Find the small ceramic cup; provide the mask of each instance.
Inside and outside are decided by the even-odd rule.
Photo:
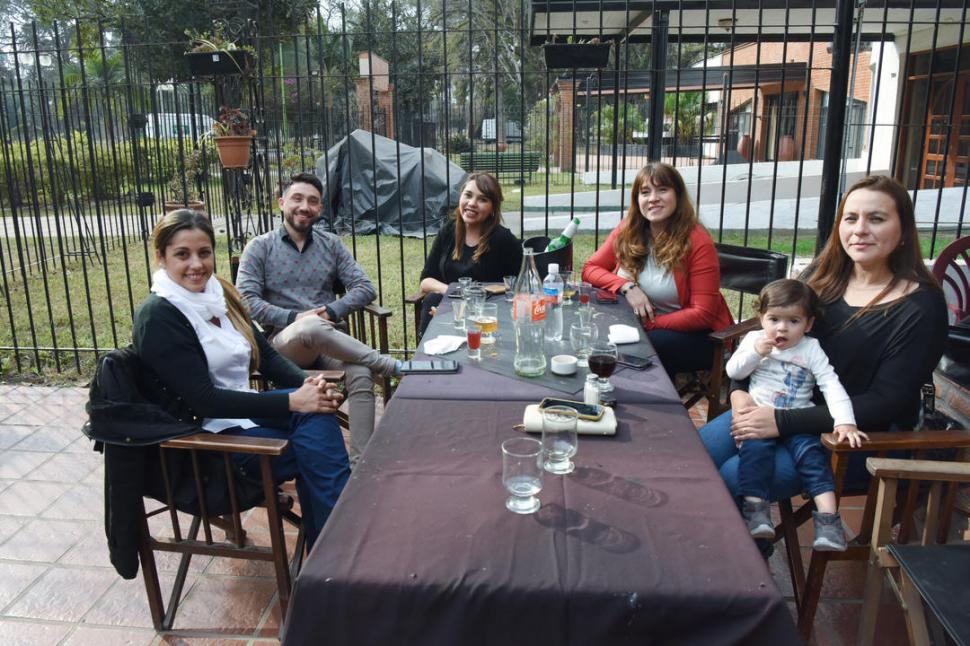
[[[561,375],[571,375],[575,373],[577,368],[577,357],[570,355],[556,355],[551,358],[550,365],[551,370],[554,374]]]

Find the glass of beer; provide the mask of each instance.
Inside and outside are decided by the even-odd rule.
[[[481,342],[484,345],[490,345],[495,343],[495,333],[498,328],[498,322],[497,305],[494,303],[482,303],[478,308],[477,312],[470,314],[475,322],[475,326],[480,330],[482,335]]]

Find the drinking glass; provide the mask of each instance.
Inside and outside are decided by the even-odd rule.
[[[465,316],[470,318],[476,316],[480,310],[481,305],[485,303],[487,296],[487,292],[479,285],[473,283],[463,290],[463,299],[466,304]]]
[[[564,475],[572,472],[576,466],[571,459],[577,453],[577,413],[575,409],[562,406],[551,406],[543,410],[542,445],[544,456],[544,468],[547,472],[558,475]]]
[[[563,290],[563,305],[573,305],[573,298],[576,294],[578,287],[576,281],[576,272],[572,271],[564,271],[559,273],[564,285]]]
[[[481,333],[481,343],[485,345],[490,345],[495,343],[495,333],[498,328],[498,322],[497,305],[494,303],[482,303],[478,308],[477,313],[470,314],[475,326]]]
[[[616,345],[607,341],[597,341],[593,343],[588,361],[590,371],[599,377],[598,384],[600,388],[601,392],[612,392],[614,388],[607,378],[612,375],[615,369],[617,358],[617,350]]]
[[[535,512],[540,508],[540,502],[536,495],[541,491],[543,482],[543,444],[534,438],[518,437],[506,440],[502,444],[503,468],[502,483],[510,495],[505,502],[506,508],[515,513],[528,514]]]
[[[454,317],[453,324],[454,328],[459,331],[465,331],[466,302],[463,297],[452,299],[452,305]]]
[[[511,303],[514,299],[514,293],[515,283],[518,277],[514,275],[504,276],[503,279],[504,285],[506,290],[505,295],[505,300]]]
[[[593,289],[591,283],[584,281],[579,283],[578,290],[579,294],[578,298],[581,306],[589,306],[591,300]]]
[[[473,280],[471,277],[463,276],[458,279],[459,290],[462,294],[464,290],[472,284]]]
[[[593,342],[597,341],[598,335],[598,328],[589,322],[585,322],[581,321],[571,324],[569,334],[570,343],[573,351],[578,360],[577,367],[588,367],[588,358],[591,352]]]
[[[481,360],[481,353],[482,331],[476,324],[476,320],[470,317],[466,321],[465,330],[466,328],[467,353],[469,358],[473,360]]]

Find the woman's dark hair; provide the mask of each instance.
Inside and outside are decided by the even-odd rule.
[[[689,198],[684,180],[676,168],[668,164],[656,162],[647,164],[635,177],[631,192],[631,203],[626,216],[614,242],[614,251],[618,264],[635,278],[643,270],[652,245],[658,266],[671,270],[685,261],[690,248],[690,235],[698,223],[696,212]],[[638,200],[643,184],[648,180],[655,186],[673,188],[677,199],[676,210],[666,221],[662,232],[654,238],[651,233],[650,223],[641,214]]]
[[[922,257],[915,221],[914,207],[908,191],[894,179],[886,176],[873,175],[861,178],[848,188],[839,205],[833,229],[823,249],[811,268],[808,282],[817,293],[823,304],[831,303],[842,297],[847,287],[854,265],[841,243],[839,232],[848,198],[855,190],[866,189],[884,193],[893,200],[900,223],[901,233],[900,243],[889,257],[889,266],[894,278],[870,302],[853,316],[853,319],[867,312],[893,290],[900,281],[909,281],[939,289],[939,284],[927,269]]]
[[[297,183],[304,183],[309,184],[315,187],[320,195],[323,196],[323,185],[321,181],[316,175],[309,173],[298,173],[290,176],[289,179],[280,184],[280,197],[284,194],[288,188]]]
[[[184,230],[201,230],[206,234],[214,250],[216,245],[214,231],[208,216],[203,213],[188,209],[177,209],[166,214],[156,225],[152,233],[153,246],[159,259],[165,256],[165,251],[177,233]],[[251,347],[251,369],[255,370],[259,367],[260,355],[248,310],[240,294],[230,282],[216,276],[223,289],[227,310],[227,316],[234,326],[247,340]]]
[[[801,308],[807,318],[814,318],[818,315],[820,307],[819,299],[814,290],[805,283],[795,279],[779,279],[767,284],[761,291],[754,305],[759,314],[764,315],[770,307],[784,307],[797,306]]]
[[[156,224],[152,236],[154,249],[160,257],[164,257],[165,251],[175,234],[182,230],[193,229],[202,230],[208,237],[214,249],[216,244],[214,232],[211,222],[206,214],[194,210],[182,208],[169,212]]]
[[[488,219],[482,225],[481,236],[472,260],[476,263],[489,249],[489,237],[502,222],[501,205],[504,199],[501,187],[497,179],[488,173],[482,172],[470,173],[462,186],[462,192],[469,183],[474,182],[477,188],[490,202],[492,206],[492,212]],[[466,227],[461,217],[460,204],[452,214],[455,224],[455,244],[452,255],[453,260],[460,260],[465,240]]]

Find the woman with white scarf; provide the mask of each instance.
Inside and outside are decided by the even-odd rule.
[[[168,213],[153,230],[153,243],[158,270],[152,276],[152,292],[134,315],[133,345],[146,366],[155,372],[162,387],[183,404],[181,417],[195,421],[207,431],[254,437],[282,438],[290,441],[287,453],[274,460],[274,476],[279,482],[296,478],[309,548],[323,527],[350,473],[349,463],[339,426],[333,414],[343,396],[324,380],[310,376],[274,350],[255,329],[234,287],[213,274],[215,237],[208,217],[185,208]],[[281,390],[257,393],[250,386],[249,375],[255,367]],[[251,456],[239,456],[236,465],[242,475],[259,478],[258,461]]]

